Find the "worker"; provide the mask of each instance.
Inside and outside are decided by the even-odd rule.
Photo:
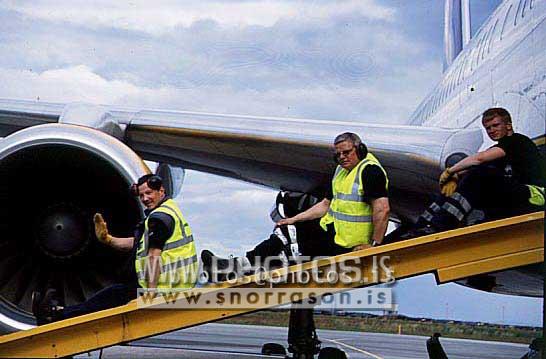
[[[416,224],[404,233],[400,233],[387,236],[387,241],[395,241],[399,239],[406,239],[455,228],[467,222],[471,213],[484,213],[481,217],[476,217],[473,221],[479,221],[503,218],[525,213],[544,210],[546,178],[546,162],[533,141],[525,135],[514,132],[511,117],[505,108],[490,108],[482,114],[482,124],[489,138],[497,143],[488,149],[467,157],[452,166],[445,169],[439,179],[442,197],[430,205],[419,218]]]
[[[198,264],[195,246],[191,230],[175,201],[166,195],[161,177],[150,174],[141,177],[131,188],[134,195],[138,196],[145,209],[145,218],[137,225],[134,237],[116,237],[110,234],[102,215],[98,213],[94,215],[95,235],[99,241],[117,250],[124,251],[132,251],[133,261],[127,280],[123,283],[106,287],[84,302],[76,305],[62,307],[55,289],[49,288],[43,296],[37,292],[33,292],[32,309],[39,325],[125,304],[136,297],[137,288],[160,290],[165,289],[181,289],[194,287],[198,274]]]
[[[242,257],[237,257],[231,267],[237,272],[254,266],[258,258],[263,261],[270,256],[276,256],[286,247],[292,245],[292,250],[287,254],[294,255],[294,245],[301,241],[294,240],[296,233],[294,225],[308,224],[312,221],[320,218],[321,234],[312,235],[313,245],[304,246],[300,252],[303,256],[311,257],[320,256],[330,256],[368,248],[382,243],[389,219],[388,183],[387,174],[375,156],[369,152],[359,136],[353,133],[347,132],[337,136],[334,141],[336,168],[331,184],[324,199],[315,203],[306,210],[285,218],[279,219],[273,235]],[[212,252],[206,250],[201,253],[204,270],[212,277],[216,271],[225,269],[229,265],[228,260],[214,256]]]

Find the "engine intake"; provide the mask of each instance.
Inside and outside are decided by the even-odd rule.
[[[134,152],[120,141],[97,130],[80,126],[61,124],[47,124],[29,128],[15,133],[0,141],[0,186],[1,214],[0,269],[0,331],[12,331],[25,328],[35,323],[30,309],[32,291],[53,287],[58,290],[67,305],[81,302],[105,286],[120,280],[121,270],[130,259],[130,253],[124,254],[98,242],[94,235],[92,217],[95,212],[101,212],[108,223],[110,232],[119,236],[132,236],[134,226],[142,217],[142,208],[137,198],[132,197],[127,188],[141,175],[149,172],[148,167]]]

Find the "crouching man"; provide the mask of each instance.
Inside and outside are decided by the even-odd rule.
[[[531,212],[545,210],[546,161],[530,138],[513,130],[511,117],[508,111],[502,108],[490,108],[482,114],[482,124],[491,140],[498,142],[486,150],[467,157],[445,170],[439,178],[441,190],[443,196],[429,206],[410,230],[393,232],[386,237],[387,242],[411,238],[456,228],[466,223],[472,213],[484,213],[484,217],[475,216],[474,221],[493,220]]]
[[[193,235],[176,202],[166,195],[160,176],[149,174],[141,177],[132,187],[133,195],[138,196],[145,209],[145,219],[137,225],[134,237],[116,237],[110,234],[101,214],[95,214],[94,219],[96,236],[98,240],[115,249],[122,251],[132,251],[133,262],[127,271],[128,275],[125,282],[112,285],[103,289],[83,303],[64,307],[57,296],[56,288],[49,288],[43,296],[38,291],[32,294],[32,309],[39,325],[123,305],[136,298],[138,288],[151,289],[181,289],[194,287],[198,274],[198,263]]]
[[[375,156],[369,152],[359,136],[353,133],[347,132],[337,136],[334,141],[335,155],[337,166],[325,198],[320,201],[300,201],[308,204],[309,208],[289,206],[284,208],[284,218],[278,219],[277,226],[270,238],[262,242],[244,256],[236,258],[232,266],[237,272],[255,266],[257,258],[262,259],[281,254],[296,255],[293,244],[298,244],[297,253],[309,259],[319,256],[333,256],[381,244],[388,224],[389,215],[388,184],[387,174]],[[204,250],[201,255],[204,268],[211,278],[216,271],[226,269],[230,264],[228,260],[216,257],[210,251]]]

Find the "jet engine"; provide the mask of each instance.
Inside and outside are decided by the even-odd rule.
[[[5,332],[28,328],[35,324],[31,309],[31,293],[35,290],[43,291],[50,287],[56,288],[66,305],[78,303],[88,298],[102,288],[119,280],[126,265],[130,265],[130,253],[121,253],[97,241],[95,237],[92,219],[94,213],[101,212],[108,224],[110,232],[117,236],[132,236],[135,224],[143,217],[142,208],[137,198],[130,195],[129,185],[149,170],[141,158],[119,140],[93,128],[64,124],[46,124],[22,130],[0,140],[0,198],[1,202],[0,277],[0,331]]]

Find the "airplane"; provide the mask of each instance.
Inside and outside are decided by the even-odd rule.
[[[224,176],[281,190],[313,193],[330,179],[333,169],[331,141],[339,133],[350,131],[358,133],[389,173],[393,221],[410,221],[423,211],[432,195],[438,192],[437,177],[445,167],[489,145],[480,126],[480,114],[489,107],[500,106],[508,109],[515,120],[516,131],[529,135],[544,152],[546,108],[546,1],[504,0],[482,25],[473,38],[469,39],[469,19],[464,18],[460,0],[446,0],[446,20],[445,39],[447,67],[441,80],[410,117],[409,125],[387,125],[350,122],[143,109],[81,103],[66,104],[10,99],[0,99],[0,199],[10,205],[2,208],[3,255],[0,266],[0,330],[11,331],[29,328],[35,322],[30,310],[30,292],[50,286],[60,288],[66,304],[80,302],[113,281],[122,262],[131,259],[117,253],[109,252],[94,240],[90,220],[94,212],[102,212],[107,219],[113,217],[111,232],[131,235],[133,226],[143,215],[142,207],[126,190],[139,176],[150,171],[144,160],[159,163],[158,173],[168,180],[171,194],[182,186],[184,168]],[[492,290],[499,293],[542,297],[543,280],[540,265],[493,274],[497,284]]]

